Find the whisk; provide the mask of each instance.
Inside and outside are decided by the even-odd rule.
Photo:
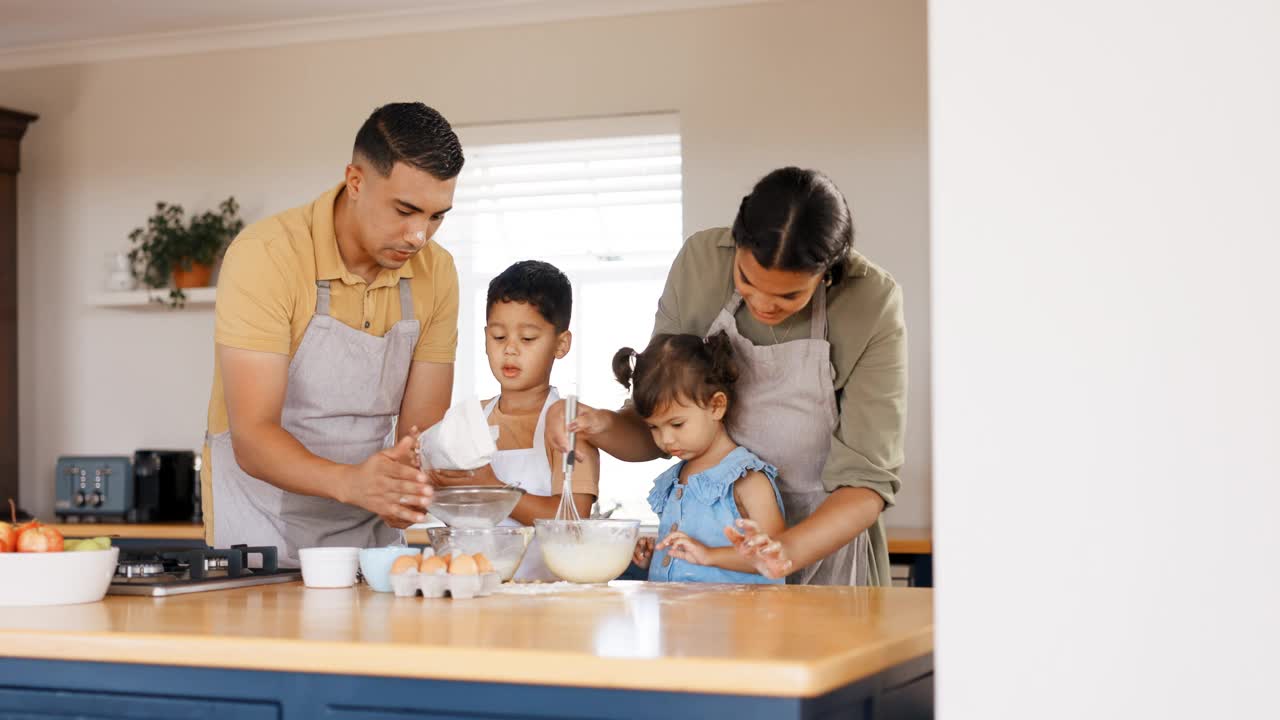
[[[577,413],[577,398],[575,394],[566,396],[565,415],[566,429],[568,433],[568,452],[564,453],[563,464],[563,484],[560,503],[555,516],[555,521],[571,521],[576,522],[582,520],[574,502],[572,486],[572,476],[576,458],[576,432],[568,429],[576,419]]]

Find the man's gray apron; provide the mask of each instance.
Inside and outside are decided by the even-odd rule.
[[[401,278],[398,284],[402,318],[381,338],[351,328],[329,315],[330,293],[329,281],[318,281],[316,311],[291,362],[280,424],[311,453],[336,463],[358,464],[381,450],[401,405],[420,325],[415,318],[409,279]],[[278,547],[281,566],[297,567],[299,548],[318,546],[375,547],[399,540],[401,534],[368,510],[329,499],[294,494],[246,474],[235,460],[229,431],[208,439],[211,451],[214,516],[214,544],[220,548],[235,544]]]
[[[725,330],[740,360],[741,368],[728,428],[733,439],[779,469],[778,485],[785,507],[788,528],[809,517],[829,495],[821,480],[838,418],[827,330],[825,287],[820,287],[814,294],[809,338],[767,346],[757,346],[738,332],[735,315],[744,301],[736,291],[717,316],[707,336]],[[798,570],[786,579],[791,584],[867,585],[869,563],[869,535],[864,531],[851,543],[809,567]]]

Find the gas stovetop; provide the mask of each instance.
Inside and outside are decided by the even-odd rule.
[[[163,596],[295,581],[301,577],[298,569],[280,569],[277,564],[277,548],[237,545],[228,549],[152,547],[121,549],[116,572],[107,594]]]

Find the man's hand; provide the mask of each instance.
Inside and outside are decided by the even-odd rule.
[[[359,465],[348,466],[347,482],[340,498],[342,502],[364,508],[380,516],[394,527],[402,527],[425,520],[425,511],[431,503],[433,491],[426,474],[416,467],[414,462],[416,434],[405,435],[393,448],[378,452]]]

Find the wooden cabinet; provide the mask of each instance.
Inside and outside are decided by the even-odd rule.
[[[17,272],[17,174],[19,170],[20,142],[29,124],[37,119],[34,115],[0,108],[0,506],[7,507],[7,498],[17,498],[19,479],[18,359]]]

